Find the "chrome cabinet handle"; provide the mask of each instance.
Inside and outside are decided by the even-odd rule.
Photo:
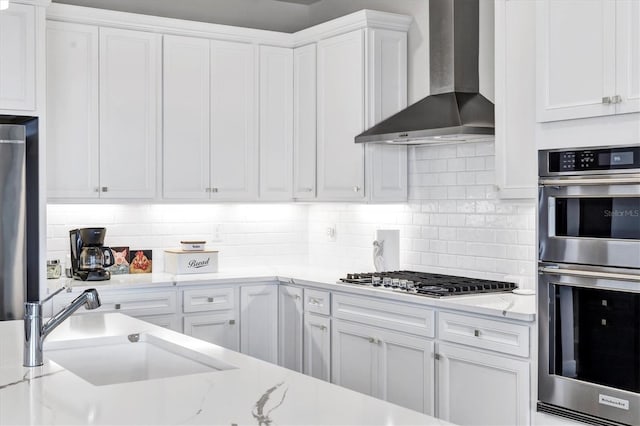
[[[314,298],[309,298],[309,304],[312,305],[317,306],[321,306],[321,304],[319,300]]]
[[[611,104],[612,102],[612,98],[609,96],[604,96],[606,97],[602,97],[602,103],[605,104]]]
[[[214,298],[212,297],[208,297],[207,300],[208,303],[212,303],[214,302]]]
[[[539,184],[543,186],[561,186],[559,187],[574,185],[599,185],[622,184],[626,184],[637,185],[640,181],[640,174],[629,174],[628,177],[620,178],[584,178],[578,179],[574,178],[562,179],[540,179]]]
[[[321,330],[322,331],[328,330],[327,329],[327,327],[323,325],[313,324],[310,325],[313,327],[315,327]]]
[[[121,308],[121,304],[117,303],[114,305],[114,309],[116,310],[120,310]]]
[[[230,325],[234,325],[235,324],[235,320],[234,319],[230,319],[232,320],[228,320],[230,321],[228,322]]]
[[[368,340],[370,343],[375,343],[375,339],[373,337],[369,337]]]
[[[480,330],[476,330],[478,329],[474,330],[474,335],[475,337],[479,337],[480,335]]]
[[[101,188],[102,192],[108,192],[108,187],[104,186]]]
[[[612,103],[621,103],[622,101],[622,97],[619,95],[614,95],[611,100],[612,100]]]
[[[219,192],[219,189],[216,187],[212,187],[214,188],[210,188],[211,192],[215,193]]]

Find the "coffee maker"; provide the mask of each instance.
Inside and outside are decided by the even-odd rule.
[[[70,241],[71,257],[72,275],[74,279],[85,281],[98,281],[110,279],[110,273],[105,268],[114,264],[114,255],[111,249],[103,245],[106,232],[106,228],[83,228],[70,230]]]

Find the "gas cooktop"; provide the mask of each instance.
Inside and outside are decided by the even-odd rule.
[[[483,293],[507,292],[517,288],[516,284],[509,282],[503,282],[422,272],[404,271],[388,271],[390,272],[360,273],[347,274],[346,278],[341,278],[339,282],[353,285],[374,287],[378,288],[430,297],[443,297],[459,295],[469,295]]]

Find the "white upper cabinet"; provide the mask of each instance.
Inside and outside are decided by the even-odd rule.
[[[640,111],[639,83],[640,73],[638,66],[638,21],[639,13],[637,2],[628,0],[580,0],[562,1],[542,0],[537,3],[537,119],[542,122],[609,115],[619,113]]]
[[[48,196],[52,198],[98,198],[99,179],[98,81],[98,28],[94,26],[62,22],[48,21],[46,37],[47,103],[47,186]]]
[[[366,128],[370,127],[385,119],[407,106],[407,37],[405,32],[376,29],[369,29],[367,33],[368,64],[367,69],[368,95]],[[407,183],[408,174],[407,169],[407,147],[382,144],[368,144],[366,153],[367,165],[367,183],[366,188],[369,200],[378,202],[391,201],[406,201],[408,188]]]
[[[155,197],[156,165],[156,153],[161,66],[161,36],[157,34],[135,31],[110,28],[100,28],[100,74],[99,85],[100,89],[99,116],[100,138],[100,182],[102,198],[126,198],[147,199]]]
[[[640,112],[640,2],[636,0],[618,0],[616,9],[617,15],[616,19],[617,31],[616,47],[617,61],[616,75],[617,93],[622,97],[622,102],[617,105],[618,113]]]
[[[164,35],[163,47],[163,197],[173,199],[208,199],[210,192],[210,140],[209,136],[210,104],[210,42],[205,39]]]
[[[0,12],[0,109],[9,110],[36,110],[35,94],[36,78],[36,6],[28,5],[11,2],[9,8]]]
[[[210,102],[211,136],[211,185],[212,199],[237,201],[257,199],[258,187],[257,161],[258,157],[256,80],[255,69],[255,47],[250,44],[222,41],[211,41],[211,97]]]
[[[293,196],[297,199],[303,200],[314,199],[316,195],[316,71],[317,64],[316,55],[316,43],[294,49],[293,77],[294,81],[294,108],[293,112],[294,122],[293,155]]]
[[[260,160],[259,165],[260,199],[284,201],[292,199],[293,129],[293,50],[288,48],[265,46],[260,46],[259,51],[259,109],[260,113],[259,124],[259,142]]]
[[[364,96],[364,30],[356,30],[351,32],[318,42],[318,119],[318,145],[317,149],[318,159],[318,198],[325,200],[363,200],[365,196],[364,183],[364,149],[362,145],[354,143],[354,137],[363,131],[365,123]]]
[[[495,155],[496,181],[501,199],[534,199],[537,195],[537,162],[530,160],[536,158],[536,148],[535,133],[536,129],[535,88],[536,81],[535,68],[535,2],[521,1],[496,0],[495,5]]]

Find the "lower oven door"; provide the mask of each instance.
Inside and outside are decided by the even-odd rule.
[[[640,270],[620,270],[612,268],[569,269],[562,265],[544,265],[540,267],[539,290],[539,405],[544,411],[560,411],[569,410],[574,415],[584,415],[630,425],[640,425]]]
[[[546,262],[571,263],[591,265],[605,265],[624,268],[640,268],[640,175],[631,175],[625,176],[612,175],[568,178],[562,177],[541,179],[539,193],[539,259]]]

